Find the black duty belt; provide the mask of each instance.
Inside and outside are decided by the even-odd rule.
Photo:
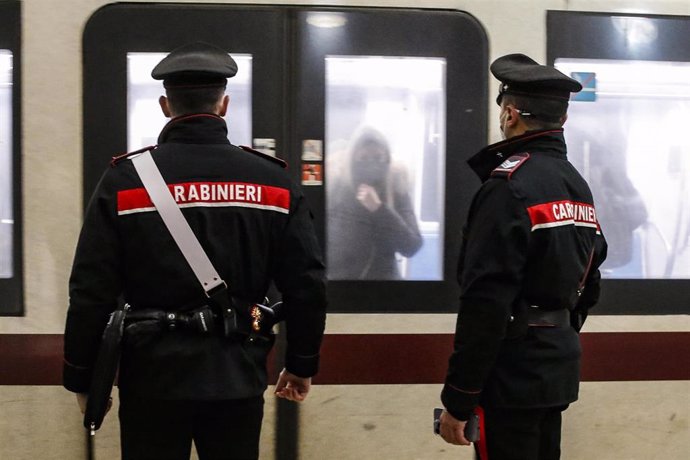
[[[568,309],[552,310],[545,310],[537,306],[531,306],[527,308],[527,318],[528,326],[539,327],[570,327],[570,312]]]
[[[264,305],[233,300],[231,305],[238,313],[237,329],[230,335],[225,334],[223,322],[223,315],[216,313],[213,308],[207,305],[193,310],[179,311],[169,311],[154,309],[130,309],[125,319],[125,333],[150,333],[164,330],[173,331],[178,330],[204,334],[220,334],[227,337],[234,336],[256,338],[271,338],[274,324],[282,320],[281,310],[282,302],[277,303],[270,307]]]
[[[153,309],[131,310],[128,314],[125,320],[126,324],[146,322],[154,323],[162,328],[172,331],[178,329],[188,330],[204,334],[213,332],[216,328],[217,315],[213,313],[210,307],[206,307],[186,312],[157,310]]]

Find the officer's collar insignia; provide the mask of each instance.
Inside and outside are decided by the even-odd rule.
[[[552,136],[558,138],[562,141],[563,128],[549,130],[529,131],[519,136],[514,137],[489,145],[470,158],[467,163],[483,182],[489,178],[492,171],[514,152],[524,151],[527,147],[527,143],[535,139]]]
[[[491,172],[491,177],[502,177],[510,179],[512,174],[530,158],[530,153],[524,152],[513,155],[504,161],[496,168]]]
[[[507,170],[511,170],[520,164],[520,159],[513,160],[509,159],[508,159],[502,163],[499,167],[501,169]]]

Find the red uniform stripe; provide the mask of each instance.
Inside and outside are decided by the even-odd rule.
[[[486,436],[485,421],[485,415],[482,407],[478,406],[474,409],[474,413],[479,417],[479,441],[475,443],[477,452],[478,454],[479,460],[489,460],[488,453]]]
[[[247,207],[274,211],[285,213],[289,213],[290,197],[289,190],[284,188],[259,184],[236,182],[189,182],[177,184],[168,184],[169,191],[180,207],[224,207],[228,206]],[[119,215],[142,212],[154,211],[155,208],[145,188],[138,188],[119,191],[117,197],[117,207]]]
[[[531,206],[527,208],[528,213],[532,226],[532,231],[542,228],[546,228],[564,225],[570,225],[587,226],[599,229],[595,209],[593,205],[586,203],[576,202],[568,200],[560,200]]]
[[[136,209],[149,208],[153,208],[154,206],[148,194],[144,188],[140,188],[136,189],[132,189],[118,192],[117,201],[118,214]]]

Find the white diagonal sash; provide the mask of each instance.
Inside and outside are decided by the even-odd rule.
[[[162,219],[182,253],[207,295],[210,291],[219,286],[225,284],[215,269],[174,199],[151,155],[149,150],[132,158],[132,162],[145,188]]]

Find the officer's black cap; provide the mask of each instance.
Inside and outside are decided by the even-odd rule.
[[[497,103],[500,104],[503,94],[510,94],[556,100],[568,101],[572,92],[579,92],[582,88],[580,83],[550,66],[541,65],[529,57],[522,54],[509,54],[495,60],[490,67],[490,71],[501,83]]]
[[[237,72],[238,68],[236,62],[230,57],[226,51],[216,46],[202,42],[195,42],[175,49],[156,65],[151,74],[154,79],[164,81],[165,88],[184,87],[202,87],[225,86],[228,78],[233,77]]]

